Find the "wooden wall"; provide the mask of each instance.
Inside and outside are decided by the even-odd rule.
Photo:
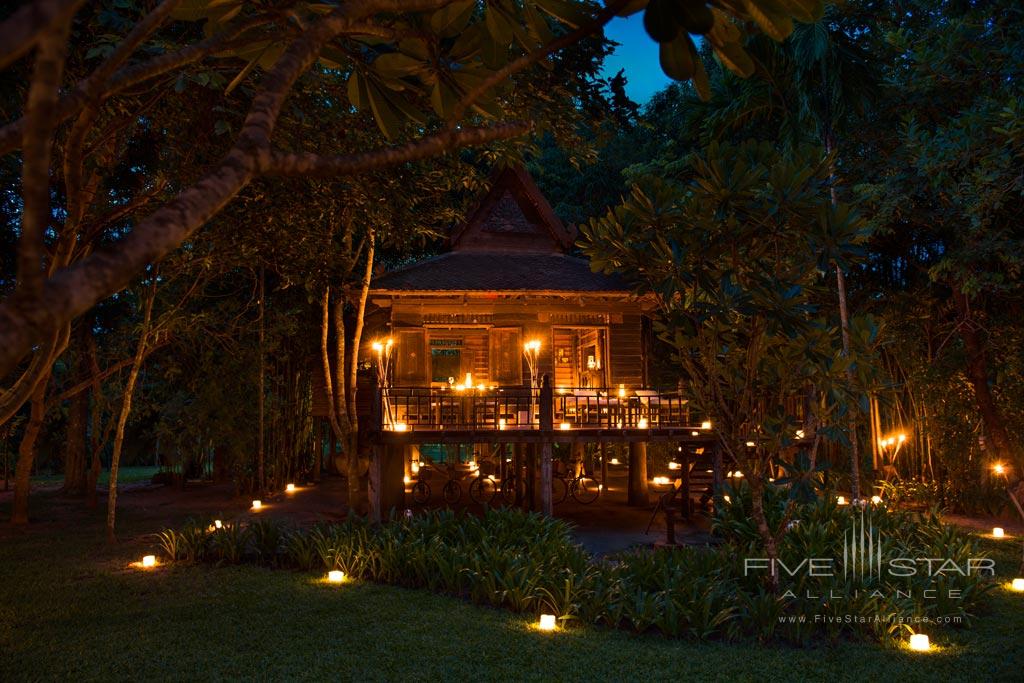
[[[623,316],[621,323],[610,325],[610,338],[609,343],[610,353],[609,378],[612,385],[624,384],[628,387],[644,386],[646,380],[644,368],[645,351],[642,342],[642,317],[637,314]]]
[[[464,368],[462,372],[472,371],[475,381],[490,382],[488,329],[513,328],[520,330],[520,344],[538,338],[542,345],[538,365],[540,377],[548,373],[556,386],[571,386],[579,382],[572,365],[555,365],[553,351],[556,345],[569,345],[577,355],[580,349],[601,339],[606,340],[607,350],[602,350],[601,362],[608,384],[615,386],[621,383],[634,388],[644,383],[644,353],[642,339],[642,316],[621,305],[601,313],[587,313],[585,307],[568,303],[512,306],[454,303],[450,306],[418,306],[396,301],[391,316],[392,336],[396,338],[403,329],[425,329],[427,352],[424,357],[429,358],[430,338],[460,339],[462,343]],[[522,380],[525,385],[529,380],[529,370],[524,358],[522,364]],[[578,355],[573,358],[574,363],[585,363],[586,359]],[[577,334],[581,343],[573,344],[573,334]],[[397,348],[396,355],[401,356],[403,349]],[[467,356],[472,358],[471,365],[466,361]]]

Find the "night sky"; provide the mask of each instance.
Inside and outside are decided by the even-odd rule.
[[[612,55],[605,60],[604,73],[607,78],[614,75],[623,68],[628,81],[626,89],[630,98],[641,104],[645,104],[654,93],[668,85],[671,81],[661,70],[659,63],[658,46],[645,32],[642,22],[643,13],[639,12],[627,18],[616,18],[606,26],[605,33],[608,38],[620,44]]]

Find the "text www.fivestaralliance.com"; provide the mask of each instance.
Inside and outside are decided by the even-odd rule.
[[[779,623],[797,624],[814,623],[833,623],[858,624],[871,623],[930,624],[960,624],[963,620],[962,616],[954,616],[932,617],[924,616],[902,617],[891,615],[863,615],[857,614],[831,615],[815,614],[812,618],[805,615],[791,615],[778,617]]]

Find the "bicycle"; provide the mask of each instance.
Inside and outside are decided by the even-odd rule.
[[[495,467],[493,463],[489,461],[484,461],[479,463],[479,467],[477,475],[470,484],[470,496],[473,501],[480,504],[487,504],[491,503],[503,492],[499,481],[495,479]]]
[[[596,501],[600,494],[603,487],[596,479],[589,477],[583,472],[577,477],[568,481],[568,494],[576,501],[581,504],[587,505]]]
[[[603,488],[595,478],[587,476],[584,469],[580,466],[578,475],[571,476],[563,469],[554,474],[552,484],[552,502],[556,505],[562,503],[569,497],[581,504],[587,505],[593,503],[599,496]]]
[[[414,502],[419,505],[423,505],[430,501],[431,493],[431,488],[427,482],[432,476],[432,471],[422,464],[417,475],[417,480],[413,487],[412,492]],[[446,465],[448,480],[442,488],[442,495],[445,502],[450,506],[457,504],[461,498],[462,492],[461,486],[453,476],[453,468]]]

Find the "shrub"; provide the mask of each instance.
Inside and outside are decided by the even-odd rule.
[[[713,527],[723,542],[718,547],[692,547],[626,552],[598,561],[573,542],[568,524],[533,513],[489,509],[480,518],[444,510],[374,526],[357,517],[342,523],[290,530],[265,519],[246,527],[233,523],[195,542],[195,526],[160,534],[165,555],[187,560],[205,556],[195,548],[209,546],[211,559],[235,564],[250,556],[260,563],[285,563],[301,569],[340,570],[355,578],[447,593],[476,603],[527,613],[555,613],[562,621],[604,625],[639,632],[656,631],[672,637],[729,640],[743,638],[804,644],[820,639],[851,637],[890,641],[905,629],[895,617],[961,617],[966,624],[991,584],[981,577],[949,572],[935,579],[931,576],[844,578],[840,562],[835,576],[825,577],[799,572],[782,583],[785,594],[771,593],[765,576],[744,572],[743,557],[762,557],[759,536],[748,519],[749,491],[742,484],[729,491],[731,503],[718,510]],[[941,523],[935,514],[921,515],[874,508],[866,512],[885,551],[904,557],[947,557],[963,566],[967,559],[981,557],[971,537]],[[779,549],[780,560],[794,568],[806,557],[832,557],[837,540],[863,511],[824,500],[799,506]],[[769,519],[780,522],[785,501],[777,491],[766,496]],[[873,614],[883,618],[862,623],[842,618],[848,614]],[[924,588],[934,588],[937,599],[922,598]],[[960,590],[960,599],[949,599],[943,590]]]

